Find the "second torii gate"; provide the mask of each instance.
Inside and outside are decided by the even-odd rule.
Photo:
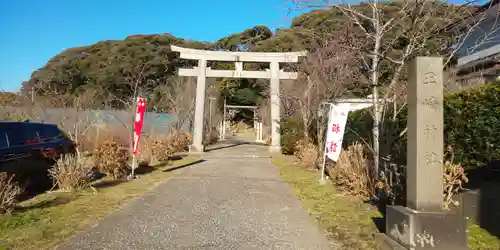
[[[263,139],[262,121],[256,120],[257,116],[256,112],[258,111],[258,106],[251,106],[231,105],[227,105],[225,100],[224,105],[223,120],[221,124],[221,129],[220,127],[221,134],[220,138],[225,140],[225,134],[227,130],[227,122],[226,113],[227,109],[249,109],[253,110],[253,127],[255,131],[256,135],[256,139],[255,141],[260,143],[264,142]]]
[[[179,76],[197,76],[196,100],[196,104],[193,135],[193,143],[189,150],[193,152],[204,152],[203,139],[203,123],[206,83],[206,77],[243,78],[270,79],[271,125],[271,146],[269,150],[272,152],[281,152],[280,133],[280,89],[279,85],[281,79],[297,79],[297,73],[280,70],[280,63],[294,63],[298,62],[298,58],[306,55],[306,51],[300,52],[274,53],[258,52],[241,52],[213,51],[189,49],[171,45],[171,50],[180,53],[180,58],[194,60],[198,60],[198,66],[191,69],[179,69]],[[214,70],[207,66],[207,61],[214,61],[235,62],[235,70]],[[243,62],[253,62],[270,63],[270,68],[265,71],[243,71]]]

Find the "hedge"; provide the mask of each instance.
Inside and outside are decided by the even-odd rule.
[[[456,92],[445,95],[444,100],[444,135],[445,145],[453,146],[454,161],[461,163],[468,169],[483,167],[494,160],[500,160],[500,83],[491,83],[471,89]],[[402,110],[394,122],[386,121],[382,125],[380,138],[381,142],[381,156],[391,155],[395,163],[406,164],[406,136],[393,140],[406,127],[407,117],[407,110]],[[361,139],[371,143],[372,118],[367,110],[350,113],[344,142],[346,146],[355,141]]]

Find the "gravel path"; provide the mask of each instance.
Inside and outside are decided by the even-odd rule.
[[[114,249],[118,250],[135,249],[300,249],[308,250],[332,248],[313,220],[303,209],[292,190],[281,178],[267,156],[267,148],[254,145],[219,145],[224,148],[208,152],[204,156],[204,162],[181,169],[176,170],[177,174],[142,197],[128,204],[121,210],[112,214],[86,232],[76,236],[58,249]]]

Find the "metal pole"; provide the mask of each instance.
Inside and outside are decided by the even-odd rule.
[[[321,170],[321,175],[320,184],[322,184],[326,181],[325,178],[326,159],[326,142],[324,147],[323,154],[323,160]]]
[[[213,125],[212,120],[212,102],[213,98],[211,96],[209,99],[209,131],[212,130],[212,123]]]
[[[227,102],[225,98],[224,100],[224,104],[223,119],[223,130],[222,135],[223,133],[223,137],[225,140],[226,128],[226,106]]]
[[[320,122],[320,116],[322,120],[323,118],[324,117],[319,115],[319,111],[320,107],[318,107],[317,113],[317,117],[316,121],[317,125],[317,136],[318,150],[321,146],[322,144],[321,135],[320,137],[321,133]]]
[[[132,160],[132,168],[131,175],[130,179],[135,179],[135,175],[136,161],[136,156],[134,153]]]

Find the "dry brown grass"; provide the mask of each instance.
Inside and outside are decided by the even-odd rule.
[[[463,184],[467,183],[468,179],[464,170],[461,164],[454,164],[454,151],[452,146],[448,145],[446,148],[446,152],[445,157],[449,160],[444,163],[443,170],[443,206],[445,210],[448,210],[450,205],[459,206],[459,202],[454,200],[453,201],[453,196],[459,193],[463,188]]]
[[[96,166],[100,172],[104,173],[109,176],[113,179],[119,179],[125,177],[128,173],[130,169],[128,162],[129,152],[127,148],[113,140],[106,141],[95,150],[93,154],[93,159]]]
[[[459,202],[452,199],[453,195],[458,194],[463,188],[463,184],[468,182],[468,178],[467,178],[463,167],[459,164],[454,164],[448,160],[444,165],[443,170],[444,199],[443,205],[444,209],[448,210],[450,205],[458,206]]]
[[[232,129],[237,133],[246,131],[247,130],[251,129],[251,127],[245,123],[243,122],[239,122],[235,124],[234,124]]]
[[[130,145],[131,138],[132,134],[129,129],[125,128],[121,126],[112,126],[103,124],[99,124],[94,126],[87,131],[82,137],[79,141],[79,145],[78,146],[81,152],[92,152],[105,142],[108,141],[113,140],[122,145]]]
[[[0,120],[3,121],[8,121],[19,122],[29,120],[31,120],[33,116],[32,115],[29,111],[30,110],[17,111],[13,111],[4,109],[0,109]]]
[[[190,133],[184,132],[174,132],[171,136],[171,142],[175,152],[180,152],[187,151],[189,148],[189,146],[192,142],[192,136]]]
[[[341,152],[339,159],[336,165],[332,168],[331,173],[333,183],[338,187],[338,189],[350,195],[359,197],[365,199],[371,199],[374,197],[375,193],[376,182],[371,161],[369,159],[366,154],[367,150],[363,144],[356,142]]]
[[[154,162],[158,162],[165,161],[174,154],[174,149],[172,144],[170,141],[172,136],[168,135],[159,135],[154,137],[149,138],[148,142],[147,142],[150,152],[150,161]]]
[[[14,180],[14,176],[8,177],[6,173],[0,173],[0,214],[10,213],[15,207],[18,201],[19,196],[22,194],[23,190]]]
[[[143,195],[147,191],[166,180],[175,173],[171,172],[163,172],[162,170],[195,162],[200,159],[187,157],[181,160],[170,162],[168,168],[157,166],[153,172],[143,175],[138,179],[131,181],[121,182],[117,185],[103,186],[97,188],[98,192],[87,189],[72,193],[64,192],[52,192],[39,195],[34,198],[18,203],[19,212],[14,212],[9,215],[0,216],[0,249],[28,249],[55,249],[57,245],[66,241],[76,234],[89,229],[110,213],[118,209],[129,200]],[[110,181],[106,178],[95,182],[96,186],[101,182],[104,184]]]
[[[153,165],[160,162],[166,161],[172,156],[177,153],[187,151],[192,139],[191,134],[184,132],[175,131],[167,135],[155,135],[145,138],[141,144],[139,154],[139,161],[145,162]]]
[[[218,141],[219,137],[219,134],[216,128],[213,128],[205,134],[204,143],[205,146],[208,145],[212,144]]]
[[[297,157],[301,164],[305,166],[310,169],[316,167],[319,156],[319,154],[316,146],[311,142],[303,139],[296,142],[294,148],[295,149],[294,154]]]
[[[78,157],[74,155],[68,155],[64,155],[60,158],[57,161],[53,168],[49,169],[49,174],[53,180],[55,185],[62,191],[70,192],[88,187],[89,183],[88,180],[90,171],[92,170],[93,164],[92,160],[88,157]]]
[[[142,137],[139,146],[139,150],[137,156],[137,161],[140,163],[144,163],[150,165],[155,165],[160,162],[158,162],[153,155],[152,148],[153,142],[156,136],[144,136],[146,137]]]
[[[377,232],[373,219],[382,217],[377,209],[366,204],[359,198],[344,195],[333,185],[322,185],[318,182],[320,172],[307,171],[304,167],[298,167],[295,163],[292,156],[287,156],[279,155],[272,158],[272,162],[278,169],[282,177],[291,187],[295,192],[305,208],[324,230],[325,234],[331,241],[335,249],[378,249],[372,235]]]

